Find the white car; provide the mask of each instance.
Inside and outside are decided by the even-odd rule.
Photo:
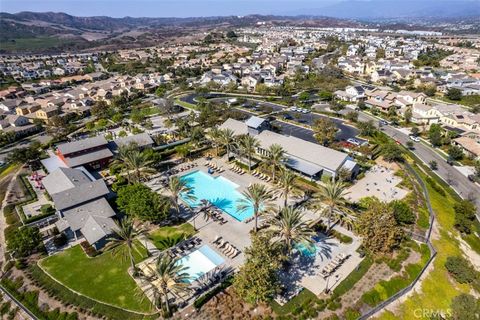
[[[410,139],[416,142],[420,142],[420,138],[416,136],[410,135],[410,137],[409,135]]]
[[[290,110],[295,112],[299,110],[295,107],[291,107]]]

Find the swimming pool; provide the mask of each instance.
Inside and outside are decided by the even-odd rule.
[[[237,211],[238,200],[243,198],[243,195],[237,191],[238,185],[227,179],[221,176],[217,177],[214,177],[199,170],[190,173],[181,177],[182,180],[186,181],[186,184],[191,187],[196,198],[195,202],[182,197],[182,199],[192,207],[199,205],[201,200],[204,199],[209,201],[216,206],[236,219],[242,221],[252,216],[253,214],[253,208],[249,208],[241,212]]]
[[[296,243],[294,247],[304,256],[309,257],[315,257],[316,253],[316,246],[313,244]]]
[[[207,245],[205,245],[194,251],[180,259],[178,263],[188,268],[184,271],[189,275],[191,282],[197,279],[206,273],[210,271],[225,261],[223,258]]]

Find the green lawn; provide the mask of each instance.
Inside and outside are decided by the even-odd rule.
[[[110,252],[106,252],[96,257],[91,258],[86,255],[81,247],[77,245],[58,254],[46,258],[40,261],[39,265],[54,278],[69,288],[88,297],[99,301],[117,306],[128,310],[140,312],[148,312],[153,310],[149,300],[145,297],[142,297],[142,293],[127,271],[129,264],[128,260],[124,259],[120,256],[115,256]],[[145,252],[141,253],[136,253],[136,260],[141,261]]]
[[[188,223],[185,223],[178,226],[168,226],[162,227],[150,233],[148,237],[154,244],[159,250],[163,250],[172,246],[196,233],[192,225]]]
[[[185,108],[190,109],[196,109],[197,107],[196,105],[189,103],[186,102],[179,99],[176,99],[175,102],[175,104],[177,104]]]

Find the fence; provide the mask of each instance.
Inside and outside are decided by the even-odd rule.
[[[429,219],[430,225],[426,237],[426,243],[430,251],[430,258],[417,276],[412,283],[392,296],[388,299],[382,302],[372,309],[361,315],[358,319],[361,320],[367,319],[371,317],[378,312],[385,308],[393,302],[406,294],[412,290],[425,271],[430,265],[436,256],[437,252],[430,242],[430,238],[433,225],[435,219],[433,210],[431,205],[427,188],[425,184],[418,173],[407,163],[404,163],[408,171],[415,176],[416,179],[422,188],[425,198],[427,206],[429,213]]]

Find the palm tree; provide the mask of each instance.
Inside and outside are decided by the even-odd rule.
[[[221,145],[226,148],[227,156],[227,160],[230,160],[230,153],[231,149],[235,144],[235,134],[233,130],[228,128],[226,128],[221,130],[220,141]]]
[[[216,156],[218,156],[219,152],[219,146],[221,145],[222,139],[222,131],[216,127],[212,127],[209,133],[210,140],[211,139],[216,151]]]
[[[335,220],[344,224],[351,228],[353,222],[347,212],[349,211],[345,197],[349,192],[346,191],[346,185],[340,181],[329,181],[324,185],[320,185],[320,191],[313,198],[317,200],[313,202],[313,208],[319,210],[326,204],[326,209],[318,211],[321,216],[327,217],[327,235],[331,230],[332,226],[332,221]]]
[[[131,143],[131,144],[124,146],[120,146],[119,151],[118,158],[113,163],[121,166],[125,171],[127,175],[129,181],[139,182],[141,178],[150,175],[156,171],[150,166],[154,163],[145,154],[139,151],[136,145]]]
[[[258,216],[269,209],[273,198],[273,192],[266,187],[265,185],[261,184],[253,184],[246,189],[246,190],[242,192],[243,197],[237,201],[237,210],[241,212],[253,207],[254,214],[255,220],[255,232],[259,231],[258,230]]]
[[[249,135],[244,135],[239,138],[238,146],[242,153],[247,156],[248,160],[249,173],[251,170],[251,160],[252,156],[256,151],[256,149],[261,146],[260,145],[259,141],[254,137]]]
[[[277,194],[284,199],[284,207],[286,207],[288,202],[289,195],[300,195],[301,191],[295,187],[295,185],[297,178],[296,174],[289,170],[285,168],[281,168],[278,178],[278,187]]]
[[[193,193],[193,188],[187,185],[187,182],[183,179],[182,179],[177,176],[171,176],[167,188],[170,193],[170,198],[172,203],[175,208],[178,217],[180,213],[179,203],[179,199],[180,195],[187,201],[195,201],[196,197]]]
[[[303,219],[304,215],[301,211],[290,206],[283,208],[277,213],[271,215],[269,220],[269,228],[275,241],[284,244],[288,255],[291,251],[293,242],[305,242],[309,243],[312,241],[312,237],[315,233]]]
[[[190,283],[189,284],[190,276],[186,271],[187,267],[179,263],[178,259],[172,258],[166,254],[160,254],[158,257],[154,267],[150,265],[147,266],[148,272],[142,274],[141,276],[148,284],[147,291],[152,291],[157,308],[165,309],[166,316],[170,316],[171,314],[169,299],[169,295],[177,296],[184,292],[188,291]]]
[[[271,166],[272,172],[272,179],[274,183],[275,181],[275,177],[276,169],[280,167],[284,158],[284,154],[285,152],[281,145],[277,144],[273,144],[267,149],[268,154],[265,158],[268,165]]]
[[[130,264],[133,271],[135,274],[135,263],[133,253],[134,250],[140,253],[140,243],[136,240],[145,233],[145,230],[138,228],[136,228],[131,218],[127,217],[120,221],[121,222],[116,222],[116,227],[112,229],[114,236],[109,238],[107,248],[112,249],[112,254],[121,253],[130,260]]]

